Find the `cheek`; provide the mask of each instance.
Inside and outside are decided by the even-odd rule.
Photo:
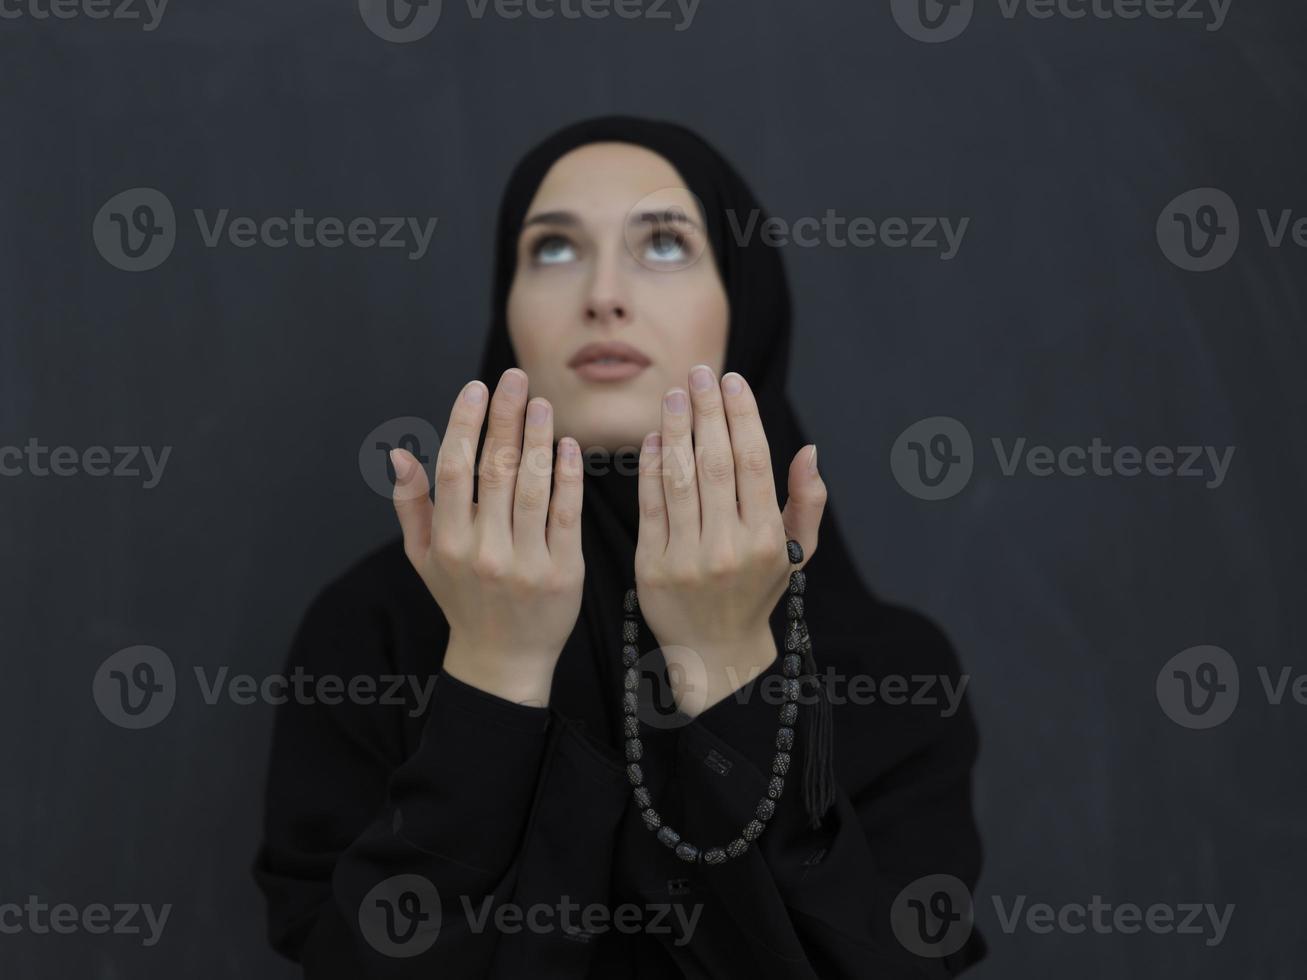
[[[689,276],[674,288],[656,289],[648,298],[649,308],[658,310],[656,319],[667,340],[668,350],[685,353],[687,368],[697,363],[707,363],[717,368],[725,356],[729,317],[728,302],[715,273],[710,276]]]
[[[521,367],[530,375],[534,367],[538,369],[549,351],[555,348],[566,327],[567,293],[565,284],[540,278],[526,278],[516,279],[508,297],[506,311],[509,336]]]

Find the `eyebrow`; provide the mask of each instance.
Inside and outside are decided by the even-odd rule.
[[[646,211],[632,216],[628,224],[634,226],[652,223],[666,224],[675,223],[687,224],[698,230],[699,225],[678,208],[670,208],[659,211]],[[540,213],[526,219],[522,226],[523,230],[535,224],[547,224],[574,227],[581,225],[580,219],[573,211],[550,211]]]

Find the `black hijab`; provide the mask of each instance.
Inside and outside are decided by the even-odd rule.
[[[678,124],[625,116],[607,116],[574,123],[548,137],[521,160],[509,179],[499,210],[490,326],[479,375],[493,389],[503,371],[517,365],[506,322],[507,299],[515,273],[518,237],[530,203],[553,162],[577,147],[596,142],[622,142],[644,147],[667,159],[702,206],[708,235],[729,302],[729,333],[724,369],[744,375],[755,393],[772,458],[773,473],[781,507],[787,495],[789,463],[807,442],[786,394],[791,332],[790,296],[779,252],[752,236],[743,244],[732,234],[728,213],[740,227],[757,214],[756,228],[767,218],[747,185],[726,160],[697,134]],[[586,447],[582,532],[586,576],[579,620],[559,659],[550,704],[622,749],[620,643],[623,594],[634,585],[634,558],[638,528],[638,445],[609,452]],[[848,625],[837,618],[866,612],[875,601],[860,579],[837,528],[833,509],[828,499],[817,549],[805,568],[810,584],[804,611],[816,657],[820,655],[824,637],[848,637]],[[819,695],[816,712],[807,710],[805,792],[814,827],[834,799],[829,707]],[[779,649],[784,617],[773,614],[772,625]]]

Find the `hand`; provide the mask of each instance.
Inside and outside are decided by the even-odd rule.
[[[554,462],[552,405],[544,398],[532,398],[524,426],[528,379],[524,371],[512,367],[501,378],[489,407],[490,422],[479,468],[479,501],[473,501],[473,464],[486,406],[487,387],[479,381],[470,382],[455,401],[435,466],[436,502],[429,501],[427,476],[414,457],[402,449],[391,452],[396,478],[394,502],[403,532],[405,553],[444,613],[451,632],[443,668],[461,681],[514,701],[547,705],[555,665],[579,614],[584,573],[580,521],[583,482],[579,444],[569,437],[559,440],[557,466]],[[555,479],[551,500],[551,469]]]
[[[815,468],[815,448],[801,450],[789,464],[788,500],[783,514],[778,507],[770,452],[752,390],[737,373],[727,374],[721,387],[710,368],[698,365],[690,374],[691,400],[682,389],[672,389],[664,396],[661,432],[647,435],[641,457],[639,484],[640,520],[634,569],[641,612],[668,662],[673,695],[680,710],[693,717],[764,671],[778,655],[768,618],[788,587],[789,573],[803,566],[789,563],[785,540],[792,537],[802,545],[805,565],[816,551],[819,525],[828,494]]]

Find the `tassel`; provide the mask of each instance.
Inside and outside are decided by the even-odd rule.
[[[803,794],[811,829],[821,829],[823,816],[834,803],[836,784],[833,767],[833,728],[830,705],[825,685],[818,676],[810,638],[803,648],[804,672],[816,683],[816,698],[808,713]]]

